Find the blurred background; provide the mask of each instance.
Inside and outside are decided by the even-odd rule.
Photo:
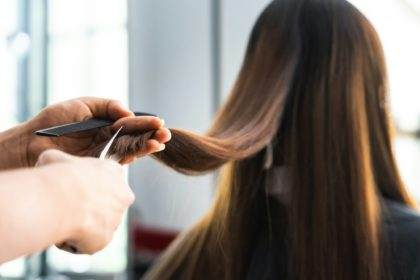
[[[168,127],[181,127],[201,132],[206,130],[216,109],[227,95],[240,67],[250,29],[259,13],[269,0],[168,0],[164,1],[142,0],[0,0],[0,129],[4,130],[35,115],[39,110],[48,104],[80,96],[94,96],[118,99],[129,105],[131,109],[154,113],[165,119]],[[208,207],[212,199],[215,179],[213,175],[189,178],[174,173],[146,158],[129,167],[129,179],[138,199],[111,244],[103,251],[94,256],[75,256],[52,249],[44,253],[15,261],[0,266],[0,279],[136,279],[179,232],[194,223]],[[396,151],[402,174],[408,186],[420,202],[420,85],[419,81],[420,49],[420,0],[351,0],[375,25],[383,41],[389,68],[393,116],[398,129]]]

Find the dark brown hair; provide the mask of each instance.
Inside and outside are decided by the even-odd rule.
[[[275,0],[264,10],[253,29],[242,68],[228,101],[219,111],[210,131],[205,136],[178,129],[172,129],[173,138],[156,158],[173,169],[186,174],[203,173],[224,166],[221,182],[213,206],[201,221],[176,241],[147,276],[151,279],[244,279],[258,228],[268,216],[265,180],[268,171],[263,168],[267,145],[272,144],[274,148],[274,165],[285,165],[290,175],[289,203],[285,207],[284,223],[279,224],[288,234],[274,237],[287,239],[289,256],[288,279],[354,279],[377,280],[387,277],[383,270],[385,252],[381,203],[383,197],[415,207],[399,176],[392,149],[391,125],[388,111],[386,69],[381,44],[373,27],[357,9],[344,0]],[[121,138],[115,151],[123,155],[135,151],[150,134]]]

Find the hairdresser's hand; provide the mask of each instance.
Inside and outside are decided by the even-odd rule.
[[[92,254],[104,248],[111,240],[114,232],[120,223],[125,210],[134,202],[134,196],[126,181],[123,169],[119,164],[109,160],[102,161],[98,159],[75,157],[57,150],[48,150],[41,154],[36,165],[39,170],[45,169],[47,174],[54,170],[54,175],[47,177],[55,183],[50,192],[57,196],[52,200],[57,201],[56,214],[62,217],[63,228],[61,237],[55,239],[59,248],[75,253]]]
[[[67,123],[80,121],[94,117],[107,118],[118,120],[118,125],[123,126],[128,129],[135,127],[137,131],[144,131],[155,130],[154,139],[149,140],[142,154],[145,155],[160,151],[165,148],[164,143],[170,139],[170,134],[169,130],[163,127],[163,121],[156,117],[134,117],[133,113],[125,108],[119,101],[89,97],[85,97],[60,103],[47,107],[42,111],[33,119],[5,133],[6,135],[3,142],[0,134],[0,151],[3,155],[0,165],[0,169],[30,166],[34,165],[38,157],[44,150],[51,149],[58,149],[77,156],[97,156],[93,153],[99,145],[107,141],[97,130],[54,138],[35,136],[33,132],[40,129]],[[111,128],[104,129],[119,129],[115,125]],[[14,153],[5,156],[6,152]],[[2,146],[4,151],[1,151]]]

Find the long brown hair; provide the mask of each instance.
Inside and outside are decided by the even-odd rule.
[[[175,170],[187,174],[193,174],[211,171],[224,166],[222,177],[213,206],[198,224],[178,238],[148,275],[147,279],[243,279],[247,272],[259,227],[264,226],[270,215],[276,214],[267,208],[266,176],[268,171],[263,168],[267,145],[272,144],[274,148],[274,166],[286,166],[290,176],[288,202],[280,216],[283,221],[275,226],[281,227],[286,234],[270,237],[286,239],[289,260],[287,272],[289,279],[356,279],[377,280],[386,278],[383,268],[385,252],[381,202],[383,197],[415,207],[401,180],[395,161],[392,148],[391,125],[388,110],[386,70],[381,44],[373,27],[357,9],[344,0],[275,0],[265,9],[253,28],[243,65],[229,99],[219,112],[210,131],[205,136],[178,129],[172,129],[173,138],[156,158]],[[124,141],[122,137],[115,151],[125,153],[136,150],[144,134]]]

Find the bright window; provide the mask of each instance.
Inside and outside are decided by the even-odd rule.
[[[372,22],[379,33],[384,46],[388,67],[390,80],[391,102],[394,119],[399,132],[399,136],[397,140],[396,151],[401,171],[407,185],[419,201],[420,199],[420,97],[419,69],[420,61],[420,2],[417,0],[391,0],[386,1],[380,0],[367,1],[363,0],[351,0]]]
[[[10,0],[8,1],[0,1],[0,103],[1,107],[0,114],[0,131],[7,129],[17,123],[18,115],[17,97],[18,93],[18,66],[24,56],[27,45],[27,41],[22,43],[22,36],[28,38],[19,31],[19,2],[16,0]],[[24,270],[24,261],[21,259],[19,260],[7,263],[0,266],[0,278],[7,277],[19,277],[23,276]]]
[[[128,97],[127,88],[127,45],[126,22],[126,1],[116,0],[55,0],[49,2],[48,32],[49,44],[49,53],[48,90],[49,102],[55,102],[81,96],[94,96],[118,99],[126,103]]]
[[[127,84],[127,60],[126,1],[118,0],[50,0],[48,4],[48,70],[47,74],[48,86],[48,102],[53,103],[81,96],[93,96],[117,99],[125,103],[128,99]],[[92,257],[88,256],[77,256],[66,253],[55,248],[50,250],[48,254],[49,265],[58,272],[98,274],[117,273],[123,271],[126,267],[126,225],[122,225],[114,237],[113,241],[106,249]]]
[[[24,0],[0,0],[0,104],[2,108],[0,112],[0,129],[5,130],[39,111],[43,105],[81,96],[94,96],[117,99],[126,104],[128,99],[127,33],[126,29],[127,9],[127,1],[117,0],[44,0],[40,1]],[[127,249],[126,245],[127,227],[124,223],[114,236],[114,240],[106,249],[92,257],[71,255],[52,248],[48,253],[47,270],[53,273],[117,274],[125,270]],[[23,259],[0,266],[0,278],[9,277],[18,278],[27,277],[35,279],[44,263],[42,258],[35,257],[25,263]]]
[[[18,1],[0,1],[0,92],[0,104],[4,105],[0,111],[0,129],[3,130],[16,123],[17,119],[17,107],[16,103],[17,99],[17,69],[18,63],[21,53],[19,53],[18,20]]]

